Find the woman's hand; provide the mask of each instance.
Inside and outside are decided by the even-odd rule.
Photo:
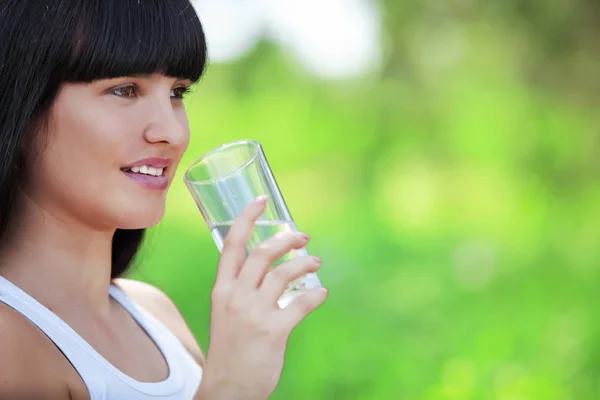
[[[293,329],[310,313],[325,301],[328,293],[324,288],[314,289],[300,296],[284,309],[279,308],[277,301],[284,291],[288,283],[308,273],[317,271],[321,263],[319,259],[312,257],[297,257],[280,265],[269,274],[272,264],[290,250],[304,248],[310,239],[305,234],[294,232],[280,233],[257,245],[246,260],[246,245],[253,233],[255,221],[261,216],[265,208],[266,198],[259,198],[245,209],[235,221],[225,239],[212,296],[210,340],[204,374],[198,397],[204,400],[266,400],[274,390],[279,381],[283,366],[288,339]]]

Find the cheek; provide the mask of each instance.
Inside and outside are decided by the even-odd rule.
[[[49,152],[65,167],[69,166],[74,170],[84,170],[88,171],[105,170],[110,166],[119,166],[118,159],[118,150],[127,145],[127,139],[134,136],[127,132],[127,117],[118,115],[113,112],[109,113],[97,104],[82,105],[72,104],[66,104],[58,110],[55,115],[52,132],[49,138]]]
[[[44,150],[45,156],[44,169],[49,173],[74,186],[85,187],[99,184],[113,167],[117,165],[114,158],[117,142],[115,138],[114,128],[108,119],[102,119],[90,114],[88,110],[68,113],[64,112],[57,115],[49,133],[47,144]]]
[[[85,136],[82,131],[80,136],[72,135],[62,131],[49,138],[49,144],[43,154],[35,164],[33,172],[35,179],[33,188],[38,202],[48,208],[63,214],[71,214],[76,218],[93,224],[112,215],[118,215],[118,204],[124,201],[118,201],[118,185],[114,185],[120,171],[114,169],[111,162],[107,158],[110,154],[102,148],[104,143]]]
[[[135,199],[132,201],[128,183],[120,170],[125,153],[134,146],[135,133],[127,132],[128,124],[120,124],[118,115],[102,113],[101,107],[83,106],[75,108],[64,105],[54,113],[47,137],[42,143],[43,147],[39,157],[33,163],[33,184],[31,190],[35,195],[38,202],[58,211],[72,213],[79,219],[84,219],[93,223],[103,220],[112,225],[130,225],[125,219],[132,217],[140,218],[140,212],[148,213],[148,207],[136,205]]]

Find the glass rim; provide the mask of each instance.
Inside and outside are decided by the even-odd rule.
[[[239,140],[227,143],[208,151],[192,162],[192,164],[188,167],[184,173],[183,179],[187,183],[200,185],[213,183],[225,179],[246,167],[255,160],[259,152],[261,146],[259,142],[249,139],[245,139],[243,140]],[[211,156],[219,152],[235,147],[238,147],[242,145],[251,145],[255,150],[254,154],[244,163],[223,175],[215,178],[198,180],[193,180],[187,178],[190,171]]]

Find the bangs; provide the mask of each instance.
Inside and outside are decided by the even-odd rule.
[[[70,24],[74,29],[70,36],[72,41],[69,49],[63,53],[67,58],[62,64],[67,67],[61,71],[61,81],[76,82],[89,82],[95,80],[143,74],[160,73],[170,77],[188,79],[194,82],[199,80],[205,69],[207,54],[205,38],[200,21],[189,0],[83,0],[72,3],[76,9],[69,13],[74,22]]]

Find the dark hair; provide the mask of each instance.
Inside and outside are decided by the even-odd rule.
[[[45,125],[50,107],[62,85],[67,82],[89,82],[94,80],[142,74],[162,73],[168,76],[199,81],[205,69],[207,54],[203,29],[190,0],[0,0],[0,242],[5,238],[16,209],[18,186],[25,165],[26,153],[31,150],[29,137]],[[113,237],[112,260],[112,278],[118,277],[126,272],[137,252],[144,235],[144,230],[118,230]]]

